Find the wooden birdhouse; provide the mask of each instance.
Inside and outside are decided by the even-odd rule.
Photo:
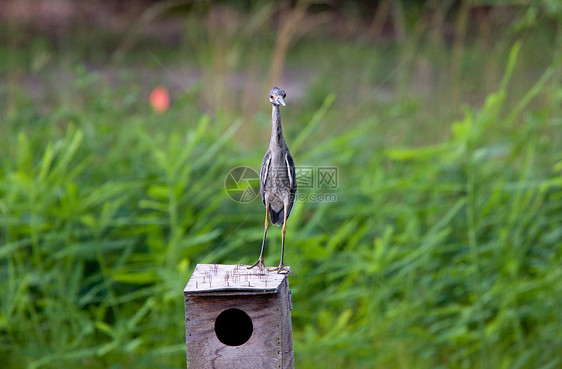
[[[237,369],[278,368],[286,369],[294,367],[291,317],[290,312],[292,308],[291,297],[287,275],[263,271],[258,268],[248,269],[243,265],[198,264],[184,290],[186,326],[187,364],[188,369],[221,368]]]

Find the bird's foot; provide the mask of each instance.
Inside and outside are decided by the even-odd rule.
[[[247,267],[247,269],[251,269],[257,266],[259,269],[260,270],[264,272],[268,270],[267,269],[264,263],[263,258],[259,258],[258,261],[251,266]]]
[[[292,274],[295,278],[296,276],[292,271],[290,267],[286,267],[282,264],[275,268],[267,269],[270,271],[277,271],[278,274]]]

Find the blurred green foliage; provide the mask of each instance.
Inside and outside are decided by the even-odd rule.
[[[554,368],[562,366],[562,161],[560,58],[561,35],[554,2],[544,1],[555,26],[543,28],[528,20],[542,11],[539,5],[530,6],[492,48],[482,44],[484,36],[462,45],[458,61],[452,48],[419,30],[404,17],[408,38],[400,43],[372,44],[368,37],[327,43],[324,33],[312,31],[283,57],[287,68],[314,67],[317,73],[298,101],[292,101],[290,89],[283,117],[287,140],[297,165],[338,166],[337,202],[297,202],[288,222],[286,259],[299,278],[292,278],[294,342],[297,368]],[[124,64],[117,64],[116,83],[109,85],[100,73],[52,53],[46,40],[34,42],[31,56],[8,46],[10,58],[1,63],[7,82],[0,87],[2,118],[0,156],[0,352],[3,368],[176,368],[185,366],[185,351],[182,289],[196,263],[251,263],[257,257],[263,230],[263,208],[258,199],[245,205],[231,201],[223,189],[228,170],[243,164],[257,169],[267,145],[270,107],[265,101],[249,114],[225,99],[223,72],[242,71],[264,77],[274,47],[261,48],[236,32],[214,35],[197,27],[194,18],[185,26],[189,36],[175,57],[196,50],[189,60],[202,70],[201,78],[188,91],[174,91],[172,109],[161,115],[151,112],[145,83],[136,79],[133,58],[123,46]],[[274,10],[270,5],[252,8],[249,21],[234,25],[245,32],[261,31]],[[38,99],[18,78],[25,73],[45,76],[55,91]],[[274,265],[279,258],[280,231],[268,234],[266,265]],[[70,70],[71,79],[61,81],[47,68],[55,62]],[[148,60],[154,64],[173,65],[174,55],[157,53]],[[276,38],[270,32],[255,42],[262,47]],[[417,83],[427,83],[426,90],[412,88]],[[475,99],[469,106],[458,98]],[[473,56],[485,50],[487,59]]]

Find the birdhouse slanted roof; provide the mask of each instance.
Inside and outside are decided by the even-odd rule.
[[[289,277],[285,274],[280,274],[274,271],[265,271],[258,268],[248,269],[246,265],[198,264],[195,269],[184,290],[184,295],[245,295],[268,294],[278,293],[281,285],[284,279]]]

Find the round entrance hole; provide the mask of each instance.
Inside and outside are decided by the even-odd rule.
[[[253,330],[253,324],[251,318],[244,311],[234,308],[226,310],[219,314],[215,321],[215,334],[220,341],[226,345],[233,346],[239,346],[248,341],[252,334]]]

